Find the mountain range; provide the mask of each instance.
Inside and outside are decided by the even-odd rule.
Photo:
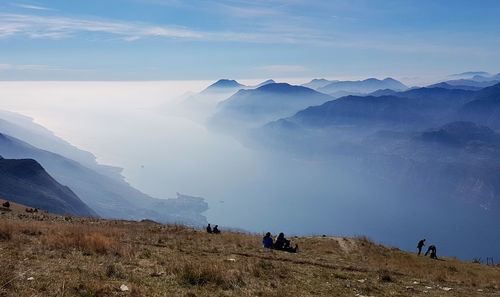
[[[231,127],[243,128],[256,127],[278,118],[289,116],[302,109],[312,105],[316,105],[333,99],[332,97],[302,86],[295,86],[285,83],[271,83],[254,89],[244,90],[240,90],[235,94],[218,104],[216,111],[210,120],[210,124],[214,126],[226,128]]]
[[[376,91],[381,96],[347,96],[303,109],[291,117],[276,119],[251,132],[254,140],[252,144],[291,152],[307,159],[318,154],[333,158],[346,158],[350,160],[364,160],[361,164],[353,165],[388,180],[397,180],[415,184],[425,184],[430,188],[451,193],[458,199],[477,205],[489,210],[500,211],[500,171],[500,136],[494,131],[500,129],[500,83],[496,85],[476,90],[432,87],[416,88],[401,92],[386,90]]]

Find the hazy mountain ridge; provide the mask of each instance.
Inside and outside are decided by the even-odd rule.
[[[451,81],[459,80],[463,80],[477,82],[491,82],[500,81],[500,73],[494,74],[488,73],[490,72],[480,71],[468,71],[470,72],[465,72],[451,75],[448,77],[453,79]]]
[[[474,91],[481,89],[481,87],[476,86],[458,85],[452,85],[446,82],[443,82],[434,84],[428,86],[428,88],[435,88],[454,89],[458,89]]]
[[[302,109],[312,105],[316,105],[333,99],[332,97],[302,86],[296,86],[285,83],[266,84],[256,89],[246,90],[241,90],[227,99],[219,103],[216,111],[209,121],[211,125],[223,128],[227,128],[232,123],[238,123],[240,128],[247,128],[256,127],[278,118],[289,116]]]
[[[85,166],[90,168],[102,174],[118,179],[123,179],[122,173],[122,168],[98,164],[95,156],[91,153],[80,149],[58,137],[52,132],[46,128],[34,122],[32,118],[16,113],[0,110],[0,131],[10,135],[15,135],[15,137],[31,144],[39,148],[53,152],[78,162]]]
[[[206,121],[216,109],[218,104],[236,93],[240,90],[247,90],[256,89],[266,85],[277,83],[273,80],[269,79],[260,83],[255,86],[249,86],[241,84],[235,80],[225,79],[220,79],[209,86],[202,91],[188,96],[182,100],[179,106],[185,116],[197,122],[205,123]]]
[[[97,216],[97,214],[76,196],[76,194],[67,187],[60,184],[46,172],[42,166],[36,161],[32,159],[5,159],[0,156],[0,197],[26,206],[64,215],[91,216]],[[0,133],[0,140],[6,137]]]
[[[344,92],[363,93],[367,94],[382,89],[391,89],[397,91],[403,91],[409,88],[399,81],[392,78],[386,78],[381,80],[374,78],[370,78],[365,80],[355,81],[334,81],[329,84],[318,89],[318,91],[327,94],[334,94],[340,92]]]
[[[302,84],[301,86],[307,87],[312,89],[317,90],[331,83],[339,81],[337,80],[329,80],[322,78],[320,79],[312,79],[310,82]]]

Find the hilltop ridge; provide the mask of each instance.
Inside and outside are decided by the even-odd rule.
[[[45,213],[25,214],[20,206],[15,206],[13,211],[1,210],[0,215],[0,259],[3,268],[0,272],[0,296],[32,296],[37,293],[47,296],[243,296],[462,296],[497,296],[499,285],[500,268],[463,262],[450,258],[439,261],[378,244],[364,237],[349,238],[325,236],[289,238],[299,244],[299,252],[294,254],[261,248],[261,235],[227,232],[217,235],[178,225],[162,225],[152,221],[134,222],[58,216]]]

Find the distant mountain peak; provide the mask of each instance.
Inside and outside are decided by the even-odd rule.
[[[277,82],[272,79],[269,79],[261,83],[256,86],[257,88],[265,85],[271,84],[275,84]]]
[[[259,90],[269,92],[305,92],[315,92],[315,91],[306,87],[301,86],[291,85],[287,83],[275,83],[271,84],[263,85],[255,90]]]
[[[225,79],[221,79],[219,80],[208,87],[207,89],[210,88],[234,88],[243,87],[245,86],[239,83],[235,80]]]
[[[328,80],[324,78],[314,78],[316,79],[312,79],[310,82],[303,84],[302,85],[302,86],[310,88],[316,90],[329,84],[333,82],[336,82],[336,80]]]

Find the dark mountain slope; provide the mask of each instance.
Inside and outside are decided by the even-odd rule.
[[[460,118],[471,121],[497,129],[500,128],[500,83],[476,92],[474,101],[469,102],[460,109],[458,113]]]
[[[413,110],[413,104],[410,99],[388,96],[373,97],[373,96],[362,97],[358,96],[347,96],[339,99],[327,102],[319,106],[313,106],[299,112],[288,120],[302,125],[320,127],[334,125],[349,125],[358,126],[379,124],[383,125],[404,124],[413,124],[422,120],[422,116]]]
[[[455,147],[462,147],[462,148],[474,146],[478,147],[485,146],[491,147],[492,146],[500,147],[500,137],[491,129],[487,127],[478,125],[471,122],[453,122],[442,126],[437,129],[432,129],[424,132],[420,135],[419,139],[423,141],[441,144],[443,145]]]
[[[123,180],[118,180],[98,173],[74,161],[53,153],[39,149],[10,136],[4,135],[0,140],[0,155],[14,159],[29,158],[37,160],[57,181],[70,187],[82,200],[102,217],[139,220],[146,218],[162,222],[182,222],[190,224],[204,224],[206,219],[200,214],[207,209],[207,204],[201,199],[180,195],[178,199],[155,199],[135,189]]]
[[[59,214],[67,214],[81,216],[97,216],[97,214],[84,203],[67,187],[63,186],[50,176],[39,163],[32,159],[5,159],[0,156],[0,196],[10,200],[30,207],[42,209],[51,212]],[[0,134],[0,138],[6,137]]]

